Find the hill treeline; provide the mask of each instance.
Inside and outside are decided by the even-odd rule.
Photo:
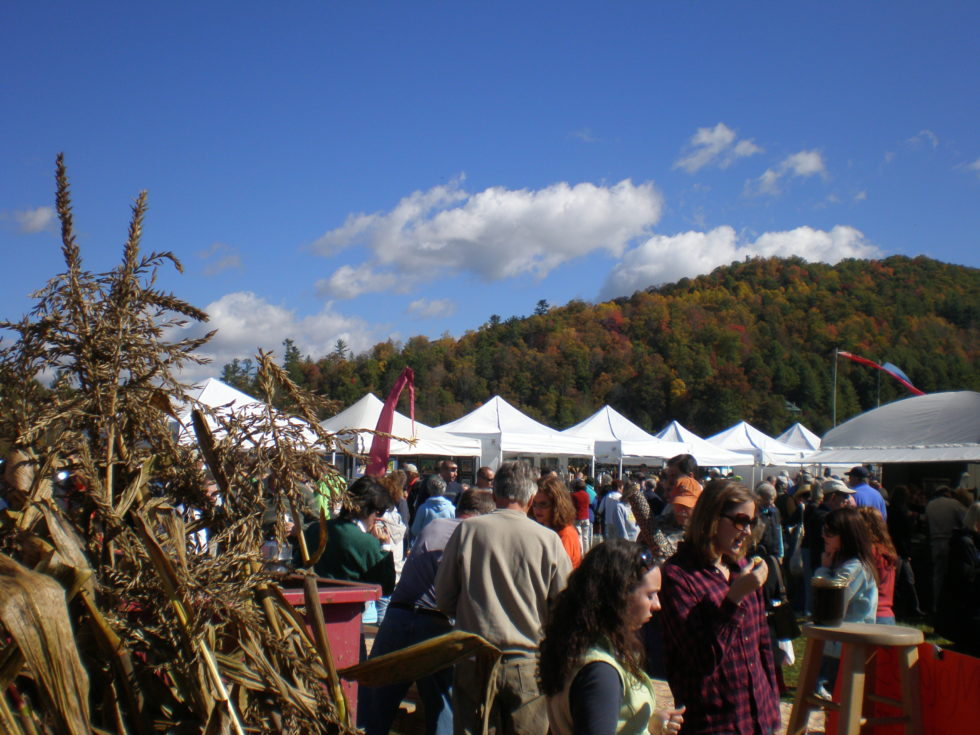
[[[503,320],[492,314],[487,323],[457,339],[414,337],[403,344],[384,342],[355,357],[340,342],[332,355],[304,359],[288,339],[284,364],[295,381],[345,407],[370,390],[383,399],[405,365],[414,368],[416,379],[416,418],[433,426],[460,417],[497,393],[546,425],[566,429],[607,403],[648,431],[657,431],[673,418],[705,437],[744,419],[766,432],[776,435],[797,420],[820,434],[832,426],[833,355],[836,347],[879,362],[895,363],[921,391],[980,390],[980,270],[926,259],[897,256],[878,261],[848,260],[832,266],[792,258],[753,259],[718,268],[710,274],[635,293],[632,297],[596,304],[574,301],[556,308],[541,302],[533,316]],[[838,358],[837,422],[873,407],[909,395],[903,387],[882,373]],[[249,391],[251,362],[236,360],[224,367],[223,379]]]

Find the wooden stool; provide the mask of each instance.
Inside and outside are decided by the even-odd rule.
[[[919,696],[918,661],[917,646],[924,641],[922,631],[909,627],[855,623],[845,623],[836,627],[806,625],[803,632],[807,639],[801,672],[786,735],[799,735],[805,731],[811,709],[817,708],[840,713],[838,731],[840,735],[857,735],[864,724],[904,724],[907,735],[922,735],[923,729]],[[876,646],[898,647],[902,702],[865,692],[866,665]],[[839,704],[814,695],[824,647],[826,641],[834,641],[844,644],[841,661],[841,700]],[[896,708],[903,714],[899,717],[877,718],[862,718],[862,711],[869,702],[879,702]]]

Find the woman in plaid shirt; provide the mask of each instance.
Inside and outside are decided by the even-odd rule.
[[[696,503],[684,542],[663,567],[662,615],[668,680],[677,706],[687,705],[683,735],[706,733],[732,735],[770,735],[780,728],[777,685],[762,591],[769,570],[761,559],[744,560],[744,552],[753,527],[758,523],[755,496],[742,484],[722,479],[710,482]]]

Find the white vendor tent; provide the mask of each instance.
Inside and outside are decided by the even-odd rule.
[[[723,449],[702,438],[675,420],[655,435],[659,438],[667,441],[683,443],[686,447],[684,453],[691,454],[697,460],[699,467],[729,467],[745,462],[745,455]]]
[[[190,400],[177,410],[181,426],[177,427],[178,439],[181,443],[195,443],[195,439],[190,415],[193,408],[206,407],[214,414],[223,417],[233,414],[241,416],[264,416],[268,408],[267,404],[215,378],[210,378],[202,386],[189,392]],[[302,418],[289,416],[273,408],[277,422],[288,422],[300,428],[303,440],[311,447],[317,440],[317,435]],[[219,436],[222,434],[215,417],[205,412],[205,418],[211,430]],[[266,440],[265,436],[256,438],[256,444],[263,444]]]
[[[394,456],[408,455],[445,456],[480,456],[481,446],[477,440],[451,434],[428,426],[417,421],[413,422],[409,417],[394,411],[391,433],[393,437],[416,440],[414,444],[393,438],[390,443],[389,455]],[[321,427],[337,435],[337,439],[350,451],[360,454],[367,454],[370,450],[374,434],[356,433],[361,430],[375,430],[384,404],[381,400],[371,393],[367,393],[355,403],[340,413],[320,423]]]
[[[662,440],[650,434],[607,405],[585,420],[561,432],[563,435],[583,438],[593,442],[595,458],[630,463],[636,463],[669,458],[679,454],[687,453],[687,447],[684,443]]]
[[[730,451],[737,452],[757,465],[779,465],[801,460],[811,453],[788,445],[762,432],[743,420],[727,429],[706,439],[708,441]]]
[[[928,394],[895,401],[855,417],[826,433],[822,439],[821,451],[807,458],[808,463],[864,463],[963,462],[980,462],[980,392],[958,391]]]
[[[798,422],[790,427],[776,439],[792,447],[808,452],[813,452],[821,449],[821,440],[819,436]]]
[[[530,418],[498,396],[494,396],[485,404],[456,420],[437,427],[443,431],[480,440],[482,444],[482,463],[493,468],[498,468],[504,454],[558,457],[593,457],[592,442],[583,438],[565,435]]]

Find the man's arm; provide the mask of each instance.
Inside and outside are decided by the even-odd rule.
[[[459,562],[459,550],[460,538],[463,524],[460,524],[455,530],[447,543],[436,575],[435,586],[435,593],[436,603],[439,608],[453,619],[456,615],[456,608],[461,585]]]

